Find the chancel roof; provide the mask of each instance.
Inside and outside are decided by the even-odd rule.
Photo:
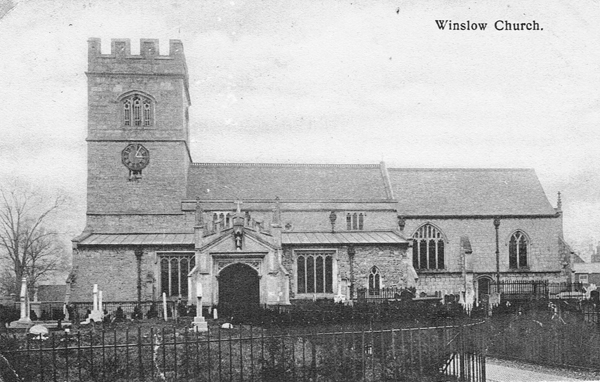
[[[429,216],[500,215],[554,215],[555,211],[549,202],[533,169],[406,169],[390,168],[388,171],[394,196],[398,200],[399,214],[408,216],[413,215]]]
[[[231,200],[274,199],[278,197],[282,199],[309,200],[381,200],[388,199],[385,184],[380,165],[279,164],[214,164],[196,163],[191,165],[189,171],[187,195],[189,199],[199,198],[205,200]]]

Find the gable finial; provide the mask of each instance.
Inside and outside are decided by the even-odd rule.
[[[238,199],[236,202],[237,207],[236,211],[237,213],[241,213],[241,207],[242,201]]]
[[[562,210],[562,206],[561,193],[562,192],[558,191],[557,200],[557,210],[560,211]]]

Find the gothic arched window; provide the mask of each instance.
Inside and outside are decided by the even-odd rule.
[[[316,251],[314,252],[304,252],[296,258],[297,272],[297,294],[333,293],[333,253],[327,252]]]
[[[195,254],[193,253],[164,252],[166,253],[159,253],[160,263],[160,291],[165,293],[169,297],[179,297],[187,298],[188,292],[188,273],[195,267]]]
[[[515,269],[527,267],[528,240],[525,234],[521,231],[517,231],[512,234],[509,243],[509,267]]]
[[[377,267],[373,266],[371,269],[369,276],[369,295],[379,295],[379,293],[381,286],[381,279],[379,271]]]
[[[445,251],[444,235],[437,228],[430,224],[425,224],[418,229],[413,236],[413,265],[415,269],[444,269],[445,265]]]
[[[153,126],[153,102],[149,97],[136,93],[132,93],[120,99],[122,114],[122,122],[124,126],[132,126],[136,127],[149,126]]]

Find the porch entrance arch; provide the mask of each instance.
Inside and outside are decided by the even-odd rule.
[[[260,293],[259,276],[256,270],[247,264],[239,263],[234,263],[223,268],[220,272],[218,278],[218,300],[219,314],[227,316],[241,316],[245,315],[259,307],[260,299]]]

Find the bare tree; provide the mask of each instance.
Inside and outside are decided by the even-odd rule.
[[[66,253],[56,231],[49,228],[51,216],[55,213],[65,204],[66,200],[64,196],[48,197],[24,187],[16,186],[9,190],[0,188],[0,258],[7,266],[2,278],[2,286],[10,293],[18,294],[22,277],[27,276],[29,286],[33,287],[37,281],[59,268],[63,264]]]

